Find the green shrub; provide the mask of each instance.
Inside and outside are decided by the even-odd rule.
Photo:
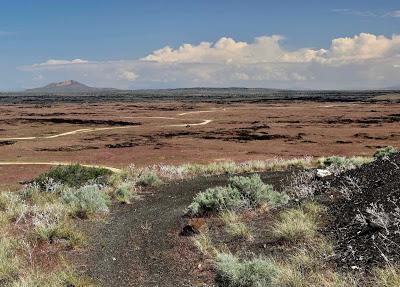
[[[145,172],[139,176],[137,183],[142,186],[150,187],[156,187],[162,184],[163,183],[162,181],[154,171],[147,171]]]
[[[52,243],[58,240],[65,240],[68,244],[68,246],[73,247],[83,244],[83,235],[79,232],[71,225],[69,224],[67,215],[69,210],[66,206],[59,202],[57,203],[49,203],[42,206],[38,206],[36,205],[31,207],[30,213],[32,217],[32,229],[30,232],[30,236],[32,240],[40,242],[46,241]]]
[[[338,168],[342,170],[346,170],[355,168],[371,162],[373,161],[373,158],[369,157],[356,156],[352,157],[330,156],[332,157],[323,157],[318,159],[318,162],[321,167],[325,168],[329,167]]]
[[[35,227],[32,231],[31,235],[33,240],[37,241],[42,242],[46,241],[50,243],[56,242],[58,240],[64,240],[67,242],[68,246],[72,248],[83,245],[85,239],[82,233],[78,231],[71,225],[65,222],[53,224],[47,225],[39,225]]]
[[[289,198],[286,194],[274,191],[273,186],[263,182],[258,174],[253,175],[248,177],[240,176],[231,177],[229,180],[230,186],[237,189],[240,193],[242,198],[248,206],[253,207],[257,207],[266,204],[273,206],[281,205],[287,203]]]
[[[120,184],[115,191],[115,197],[119,202],[126,203],[130,203],[131,200],[134,196],[135,195],[134,190],[134,184],[130,182],[124,182]]]
[[[203,214],[209,212],[217,212],[226,209],[231,210],[239,208],[243,204],[240,193],[237,189],[235,189],[230,186],[224,187],[216,187],[207,189],[205,192],[201,192],[195,197],[193,201],[189,206],[187,210],[188,214],[193,215],[199,214]]]
[[[19,195],[19,194],[12,192],[1,192],[0,195],[0,212],[2,212],[2,216],[3,220],[7,219],[7,221],[14,221],[18,219],[18,218],[22,218],[27,212],[28,208],[27,204],[23,201]]]
[[[216,280],[217,286],[226,287],[256,287],[271,286],[274,279],[278,273],[277,265],[272,260],[260,257],[241,261],[236,257],[231,254],[223,253],[217,254],[216,263],[216,274],[217,272]]]
[[[389,157],[394,154],[398,152],[398,149],[397,149],[392,146],[386,146],[388,147],[381,148],[376,151],[373,156],[376,159],[381,159]]]
[[[89,182],[95,180],[99,183],[106,183],[108,177],[113,173],[109,170],[104,168],[91,167],[87,167],[77,164],[73,165],[61,166],[54,167],[47,172],[41,175],[34,180],[41,188],[45,188],[48,181],[48,179],[52,179],[56,182],[72,187],[79,187]]]
[[[62,200],[71,208],[73,215],[82,218],[86,218],[92,215],[98,214],[107,213],[109,209],[108,206],[110,202],[108,197],[105,193],[101,191],[98,185],[87,185],[77,189],[70,189],[62,194]]]
[[[265,204],[275,206],[287,203],[289,197],[285,194],[274,191],[272,185],[264,184],[259,175],[256,174],[249,177],[237,176],[229,178],[229,185],[225,187],[220,187],[210,188],[205,191],[198,194],[188,208],[188,213],[192,215],[200,214],[208,212],[218,212],[222,210],[233,210],[241,208],[255,208]]]
[[[330,156],[332,157],[322,158],[321,161],[322,161],[321,163],[323,167],[328,167],[332,166],[341,167],[348,165],[349,163],[348,159],[346,157],[334,156]]]

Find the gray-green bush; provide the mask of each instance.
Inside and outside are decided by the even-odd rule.
[[[155,187],[160,185],[163,183],[162,181],[154,171],[148,170],[150,171],[145,171],[144,173],[140,175],[137,181],[138,184],[142,186],[150,186]]]
[[[232,254],[224,253],[219,253],[216,258],[216,274],[217,272],[216,280],[217,286],[224,287],[257,287],[272,286],[273,281],[279,272],[277,265],[270,259],[260,257],[244,260],[240,260]]]
[[[90,181],[97,180],[98,183],[106,183],[108,178],[113,172],[104,168],[92,167],[88,167],[77,164],[73,164],[75,165],[59,166],[53,167],[49,172],[44,173],[37,177],[34,181],[38,184],[43,188],[48,180],[48,179],[52,179],[56,182],[67,185],[71,187],[78,187],[83,185]]]
[[[399,152],[399,150],[392,146],[386,146],[388,147],[381,148],[376,151],[373,156],[374,156],[375,159],[381,159],[386,158],[398,152]]]
[[[253,175],[248,177],[240,176],[231,177],[229,180],[231,188],[236,188],[240,193],[242,197],[246,202],[248,206],[255,207],[267,203],[273,206],[275,206],[287,203],[289,197],[285,194],[274,191],[273,186],[263,182],[258,174]]]
[[[242,208],[255,208],[265,204],[275,206],[287,203],[289,197],[285,194],[274,191],[272,186],[264,183],[261,179],[259,175],[256,174],[249,177],[237,176],[229,178],[229,186],[210,188],[205,191],[198,194],[188,208],[187,213],[191,215],[197,215],[209,212],[218,212],[222,210],[234,210]]]
[[[98,214],[107,213],[109,209],[108,206],[110,201],[107,195],[103,192],[101,190],[98,185],[87,185],[77,189],[70,189],[62,194],[62,199],[65,203],[69,205],[72,210],[74,215],[81,218],[86,218],[92,215]]]
[[[201,192],[194,198],[193,202],[189,205],[188,209],[188,213],[192,215],[201,214],[209,212],[218,212],[224,209],[231,210],[237,209],[243,204],[240,193],[237,189],[233,188],[229,186],[224,187],[220,186],[218,187],[210,188],[203,192]]]
[[[123,182],[116,188],[115,193],[115,197],[119,202],[124,203],[130,203],[131,200],[134,196],[134,184],[131,182]]]

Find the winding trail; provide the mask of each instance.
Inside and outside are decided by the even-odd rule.
[[[196,194],[208,188],[227,184],[229,175],[217,175],[170,182],[154,190],[143,192],[140,199],[136,200],[131,205],[114,205],[111,209],[111,213],[106,222],[99,222],[81,221],[79,228],[85,231],[89,239],[88,249],[83,252],[77,252],[72,255],[72,263],[85,275],[93,279],[103,287],[123,286],[128,287],[177,287],[200,286],[212,286],[201,282],[205,280],[196,271],[201,260],[189,237],[180,236],[179,234],[186,221],[182,216]],[[279,190],[283,182],[289,176],[290,172],[269,172],[260,174],[262,179],[268,184],[272,184]]]
[[[78,134],[89,133],[108,130],[123,129],[133,128],[138,126],[133,126],[113,127],[93,128],[89,128],[79,129],[67,132],[46,136],[19,137],[0,138],[0,141],[15,140],[26,140],[47,139],[51,139],[61,137]],[[160,127],[182,127],[199,126],[206,125],[214,121],[210,119],[205,119],[199,123],[189,123],[179,124],[163,125]],[[128,118],[133,119],[146,119],[144,118],[153,119],[163,119],[174,120],[179,119],[172,117],[122,117],[126,119]],[[178,116],[182,116],[190,114],[203,113],[214,112],[218,112],[218,110],[208,110],[206,111],[196,111],[186,112],[178,114]],[[221,110],[225,111],[226,109]]]
[[[113,127],[91,128],[85,128],[57,134],[53,135],[44,136],[18,137],[0,138],[0,141],[17,140],[29,140],[48,139],[52,139],[60,137],[69,136],[79,134],[90,133],[109,130],[124,129],[139,127],[136,125],[134,126]],[[122,117],[128,119],[158,119],[175,120],[179,119],[179,117],[191,114],[204,113],[209,113],[214,112],[225,111],[226,109],[219,110],[213,109],[215,110],[211,110],[195,111],[185,112],[177,114],[178,117],[159,117],[155,116],[143,117]],[[7,162],[0,162],[0,166],[17,165],[47,165],[51,166],[60,165],[69,165],[73,163],[67,162],[13,162],[9,161]],[[180,124],[160,125],[160,127],[182,127],[201,126],[206,125],[214,121],[211,119],[205,119],[199,123],[186,123]],[[91,165],[82,164],[83,166],[92,167],[97,167],[104,168],[110,170],[114,172],[121,172],[121,169],[116,168],[107,166]]]
[[[165,126],[174,127],[184,127],[197,126],[206,125],[214,121],[212,120],[204,120],[203,122],[191,124],[181,124],[167,125]]]
[[[182,116],[190,114],[206,113],[216,112],[219,110],[214,109],[216,110],[208,110],[196,111],[192,111],[180,113],[179,112],[178,116]],[[222,109],[222,111],[224,111],[227,109]]]
[[[95,132],[100,131],[108,130],[121,129],[131,128],[134,126],[125,126],[121,127],[114,127],[94,128],[88,128],[75,130],[68,132],[53,135],[47,136],[27,137],[6,138],[0,138],[0,141],[13,140],[25,140],[46,139],[51,139],[65,136],[79,134]]]

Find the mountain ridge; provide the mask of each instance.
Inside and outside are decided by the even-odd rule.
[[[116,90],[118,89],[108,88],[103,88],[91,87],[89,86],[74,80],[64,80],[66,81],[58,82],[54,82],[46,85],[42,87],[34,88],[25,90],[25,92],[32,93],[60,93],[64,94],[75,93],[88,93],[92,92],[111,91]]]

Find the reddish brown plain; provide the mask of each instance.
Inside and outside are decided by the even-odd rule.
[[[50,106],[20,105],[0,105],[0,162],[72,162],[120,167],[133,163],[140,166],[165,163],[176,164],[189,162],[202,163],[225,160],[244,161],[254,159],[267,159],[277,157],[287,158],[304,156],[353,155],[371,155],[376,148],[388,145],[398,146],[400,141],[400,131],[399,116],[395,111],[400,111],[400,103],[334,103],[308,102],[240,104],[224,105],[220,104],[169,102],[136,103],[56,104]],[[0,184],[11,185],[31,177],[49,168],[48,166],[18,165],[0,166]]]

